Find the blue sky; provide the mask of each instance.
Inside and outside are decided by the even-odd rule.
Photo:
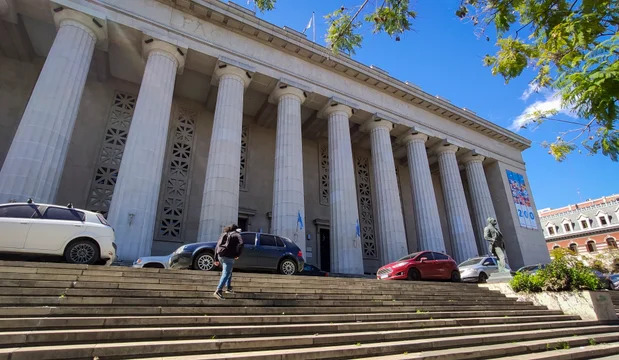
[[[505,84],[501,77],[491,75],[490,70],[482,65],[483,55],[495,53],[494,38],[488,42],[483,38],[476,38],[472,25],[460,21],[454,14],[459,0],[417,1],[412,0],[412,4],[417,12],[412,31],[402,36],[399,43],[384,35],[373,35],[369,28],[363,31],[364,39],[362,48],[357,50],[354,59],[368,65],[373,64],[389,72],[391,76],[414,83],[430,94],[440,96],[459,106],[473,110],[480,116],[506,128],[533,103],[546,101],[548,94],[534,93],[524,101],[523,94],[528,88],[531,72]],[[535,131],[524,129],[517,133],[533,141],[532,147],[523,153],[529,179],[537,208],[558,207],[592,198],[619,193],[619,164],[601,155],[592,156],[575,153],[562,163],[556,162],[539,143],[545,140],[554,140],[558,131],[567,129],[562,124],[547,122]],[[361,4],[362,0],[278,0],[275,11],[256,14],[265,20],[280,26],[285,26],[302,31],[314,11],[316,15],[316,42],[325,45],[324,36],[327,27],[323,16],[341,6],[352,8]],[[245,0],[236,0],[242,5],[252,8]],[[376,0],[370,0],[368,7],[373,8]],[[308,29],[308,38],[313,37]],[[570,119],[565,113],[562,118]]]

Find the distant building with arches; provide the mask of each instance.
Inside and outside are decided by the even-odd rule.
[[[558,248],[566,248],[575,252],[579,255],[594,254],[608,250],[617,249],[617,243],[619,239],[619,194],[615,194],[555,209],[548,208],[539,210],[538,213],[547,247],[549,251]]]

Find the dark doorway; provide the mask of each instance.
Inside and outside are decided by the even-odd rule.
[[[248,226],[248,218],[238,218],[238,220],[237,224],[241,229],[243,231],[249,231]]]
[[[320,249],[320,258],[321,270],[329,272],[331,271],[330,266],[330,233],[329,229],[319,229]]]

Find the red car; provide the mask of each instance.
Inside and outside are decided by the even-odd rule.
[[[431,251],[423,251],[410,254],[392,263],[386,265],[380,268],[377,273],[377,278],[387,280],[419,280],[423,279],[434,280],[450,280],[454,282],[460,282],[460,273],[456,263],[451,257],[445,254]]]

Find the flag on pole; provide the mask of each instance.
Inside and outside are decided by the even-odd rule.
[[[312,16],[309,20],[307,25],[304,29],[302,33],[306,34],[305,33],[308,29],[312,28],[313,34],[313,42],[315,42],[315,14],[313,11]]]
[[[356,237],[360,237],[361,235],[360,224],[358,219],[357,218],[356,227]]]

